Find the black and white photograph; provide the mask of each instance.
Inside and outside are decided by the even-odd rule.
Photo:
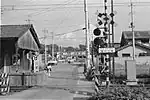
[[[150,100],[150,0],[0,0],[0,68],[0,100]]]

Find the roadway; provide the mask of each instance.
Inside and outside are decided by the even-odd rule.
[[[83,74],[82,75],[83,69],[83,67],[77,67],[76,65],[68,64],[58,64],[57,66],[53,66],[52,69],[51,75],[48,79],[48,80],[42,83],[41,85],[33,87],[33,88],[12,94],[13,95],[0,96],[0,100],[80,100],[84,98],[86,98],[92,95],[93,92],[94,94],[93,84],[94,84],[93,82],[89,82],[85,80]]]

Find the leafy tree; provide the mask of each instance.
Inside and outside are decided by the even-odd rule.
[[[80,43],[79,48],[81,51],[85,51],[86,50],[86,46],[81,44]]]
[[[70,47],[67,47],[65,48],[66,52],[71,52],[75,50],[74,47],[68,46]]]

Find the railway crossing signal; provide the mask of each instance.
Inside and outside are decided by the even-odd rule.
[[[95,36],[99,36],[101,34],[101,30],[98,28],[96,28],[96,30],[95,28],[93,32]]]
[[[110,25],[113,25],[114,23],[113,19],[114,13],[107,14],[107,0],[104,0],[104,13],[97,13],[97,28],[95,28],[93,32],[96,37],[94,40],[94,45],[95,45],[98,47],[96,48],[98,53],[97,58],[98,56],[100,57],[101,55],[100,61],[101,63],[99,67],[101,67],[98,69],[102,69],[100,71],[101,75],[104,74],[106,78],[106,87],[109,87],[109,83],[110,79],[109,81],[110,64],[110,54],[115,52],[115,48],[110,47],[109,43],[109,39],[111,39],[107,37],[110,37],[109,31],[110,29]]]

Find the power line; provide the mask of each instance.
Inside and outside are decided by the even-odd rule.
[[[40,14],[46,13],[47,12],[52,11],[56,9],[63,7],[61,6],[59,7],[54,8],[50,9],[49,7],[46,11],[44,9],[42,13],[41,10],[39,13],[35,13],[30,15],[30,16],[34,16],[32,15],[36,16]],[[64,4],[67,5],[70,3],[74,2],[76,0],[68,0],[66,2],[68,3]],[[63,5],[63,6],[64,6],[64,5]]]
[[[40,11],[35,12],[30,14],[29,15],[31,16],[35,14],[40,13],[38,12]],[[45,9],[39,12],[41,12],[42,12],[46,10],[52,9],[49,7]],[[66,3],[71,0],[68,0],[63,3]],[[57,8],[56,6],[55,8]],[[53,7],[53,9],[54,9],[54,8]]]
[[[42,4],[44,5],[4,5],[0,6],[1,7],[13,7],[11,6],[18,7],[16,6],[21,7],[26,7],[39,6],[58,6],[63,5],[61,6],[66,6],[66,4]],[[150,2],[131,2],[134,4],[150,4]],[[121,3],[114,3],[114,5],[117,4],[130,4],[130,2],[125,2]],[[99,3],[88,3],[88,5],[95,5],[95,4],[99,5]],[[68,5],[84,5],[80,3],[76,4],[67,4]],[[66,1],[67,2],[70,0]],[[101,4],[103,4],[102,2]]]
[[[55,35],[55,36],[59,36],[71,33],[83,30],[86,28],[80,28],[82,29],[78,29],[68,32],[60,33]],[[41,37],[38,39],[42,39],[46,37]],[[51,36],[46,36],[49,37],[53,37]]]
[[[77,9],[75,8],[80,9],[84,7],[82,6],[76,5],[74,6],[70,6],[66,7],[68,6],[64,7],[60,7],[49,9],[51,8],[13,8],[15,9],[9,8],[0,8],[4,11],[20,11],[25,10],[29,11],[27,10],[33,11],[38,10],[42,10],[43,12],[38,11],[33,13],[32,12],[30,16],[34,15],[35,13],[35,15],[38,14],[36,15],[40,14],[45,13],[49,11],[55,11],[57,10],[55,9],[62,8],[58,10],[62,10],[68,8],[72,8]],[[137,7],[140,6],[138,7],[142,6],[140,7],[147,7],[145,6],[150,7],[150,4],[140,5],[142,4],[137,5],[137,4],[132,5]],[[90,5],[88,6],[89,8],[96,7],[102,7],[104,6],[94,5]],[[128,8],[128,5],[114,5],[114,7],[120,7],[127,6]],[[48,10],[48,11],[44,11],[47,10]],[[108,7],[110,7],[109,5]]]

